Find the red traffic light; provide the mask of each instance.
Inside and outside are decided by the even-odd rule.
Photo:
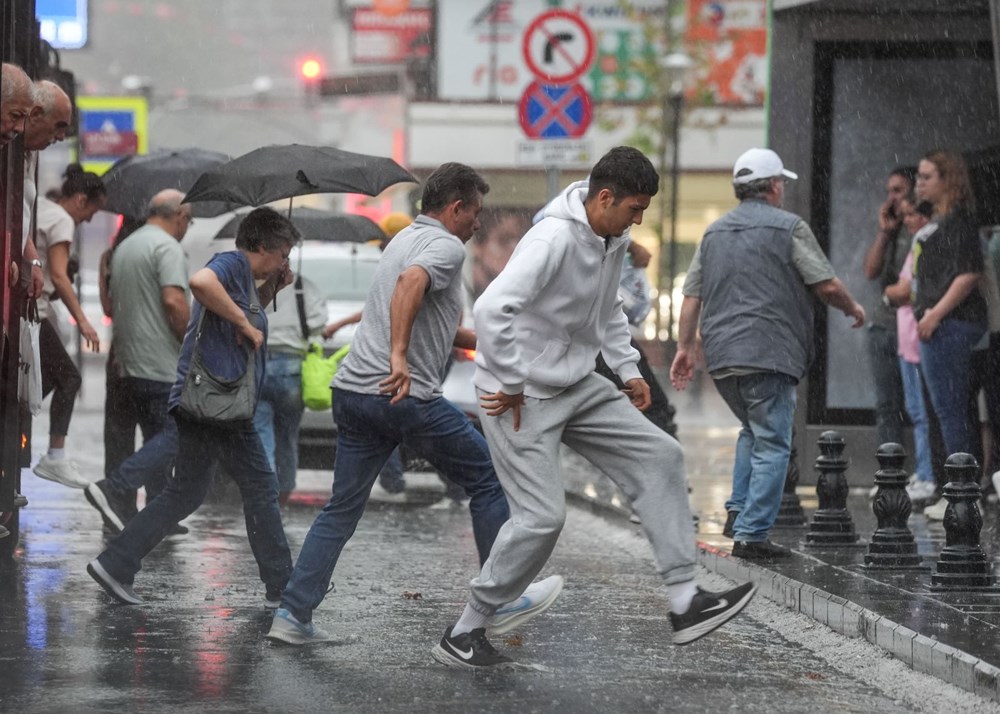
[[[300,64],[300,74],[305,80],[312,81],[317,80],[321,75],[323,70],[321,62],[315,58],[310,58],[303,60]]]

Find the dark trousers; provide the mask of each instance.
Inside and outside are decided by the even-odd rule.
[[[259,574],[269,593],[277,593],[284,589],[292,568],[290,552],[283,529],[277,497],[278,493],[277,479],[252,422],[247,421],[243,428],[227,429],[178,418],[179,448],[175,464],[175,476],[167,482],[163,492],[127,523],[125,529],[109,543],[107,548],[99,557],[100,564],[119,581],[130,584],[141,568],[142,560],[170,531],[174,525],[195,511],[202,503],[210,485],[217,461],[223,460],[241,492],[248,539],[259,569]]]
[[[65,436],[68,432],[76,397],[81,387],[82,381],[79,371],[66,351],[56,329],[49,319],[41,321],[39,336],[39,346],[43,396],[53,393],[50,409],[50,436]]]
[[[104,469],[104,477],[109,478],[120,465],[124,461],[135,452],[135,432],[139,422],[133,410],[129,408],[124,378],[120,378],[112,344],[106,366],[106,392],[103,435],[105,456]]]
[[[636,341],[632,339],[631,344],[640,354],[638,368],[642,377],[649,385],[651,396],[651,406],[643,413],[648,419],[662,430],[677,439],[677,428],[674,418],[676,411],[669,401],[651,368],[644,352]],[[613,382],[621,389],[625,386],[615,373],[606,364],[601,354],[598,354],[595,369],[597,373]]]

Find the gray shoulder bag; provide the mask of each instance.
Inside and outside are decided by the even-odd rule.
[[[246,367],[242,375],[234,380],[224,380],[212,374],[204,364],[201,352],[201,336],[207,309],[202,305],[202,313],[199,319],[192,356],[181,394],[179,408],[191,419],[218,427],[237,428],[252,420],[254,415],[256,382],[255,376],[256,362],[253,350],[249,352]],[[257,315],[261,307],[255,300],[250,306],[250,312]]]

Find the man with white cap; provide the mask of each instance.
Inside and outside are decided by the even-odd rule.
[[[789,551],[770,542],[769,535],[779,509],[790,453],[797,382],[805,375],[812,357],[814,305],[809,293],[853,319],[855,328],[863,326],[866,314],[837,277],[807,223],[799,217],[781,209],[786,182],[797,178],[772,150],[755,148],[744,153],[734,164],[733,183],[739,206],[708,227],[695,254],[683,288],[678,349],[671,370],[671,381],[682,390],[690,380],[702,347],[708,370],[722,396],[742,425],[736,447],[732,494],[726,505],[728,515],[724,534],[735,539],[733,555],[747,559],[767,560],[789,556]]]

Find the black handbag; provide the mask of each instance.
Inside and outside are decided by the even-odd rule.
[[[248,352],[246,367],[241,376],[232,380],[223,379],[213,374],[205,365],[201,350],[202,329],[207,311],[203,306],[196,333],[193,353],[180,397],[179,409],[190,419],[217,427],[238,428],[253,419],[255,406],[256,378],[256,360],[253,351]],[[250,306],[250,313],[257,314],[261,309],[256,302]]]

